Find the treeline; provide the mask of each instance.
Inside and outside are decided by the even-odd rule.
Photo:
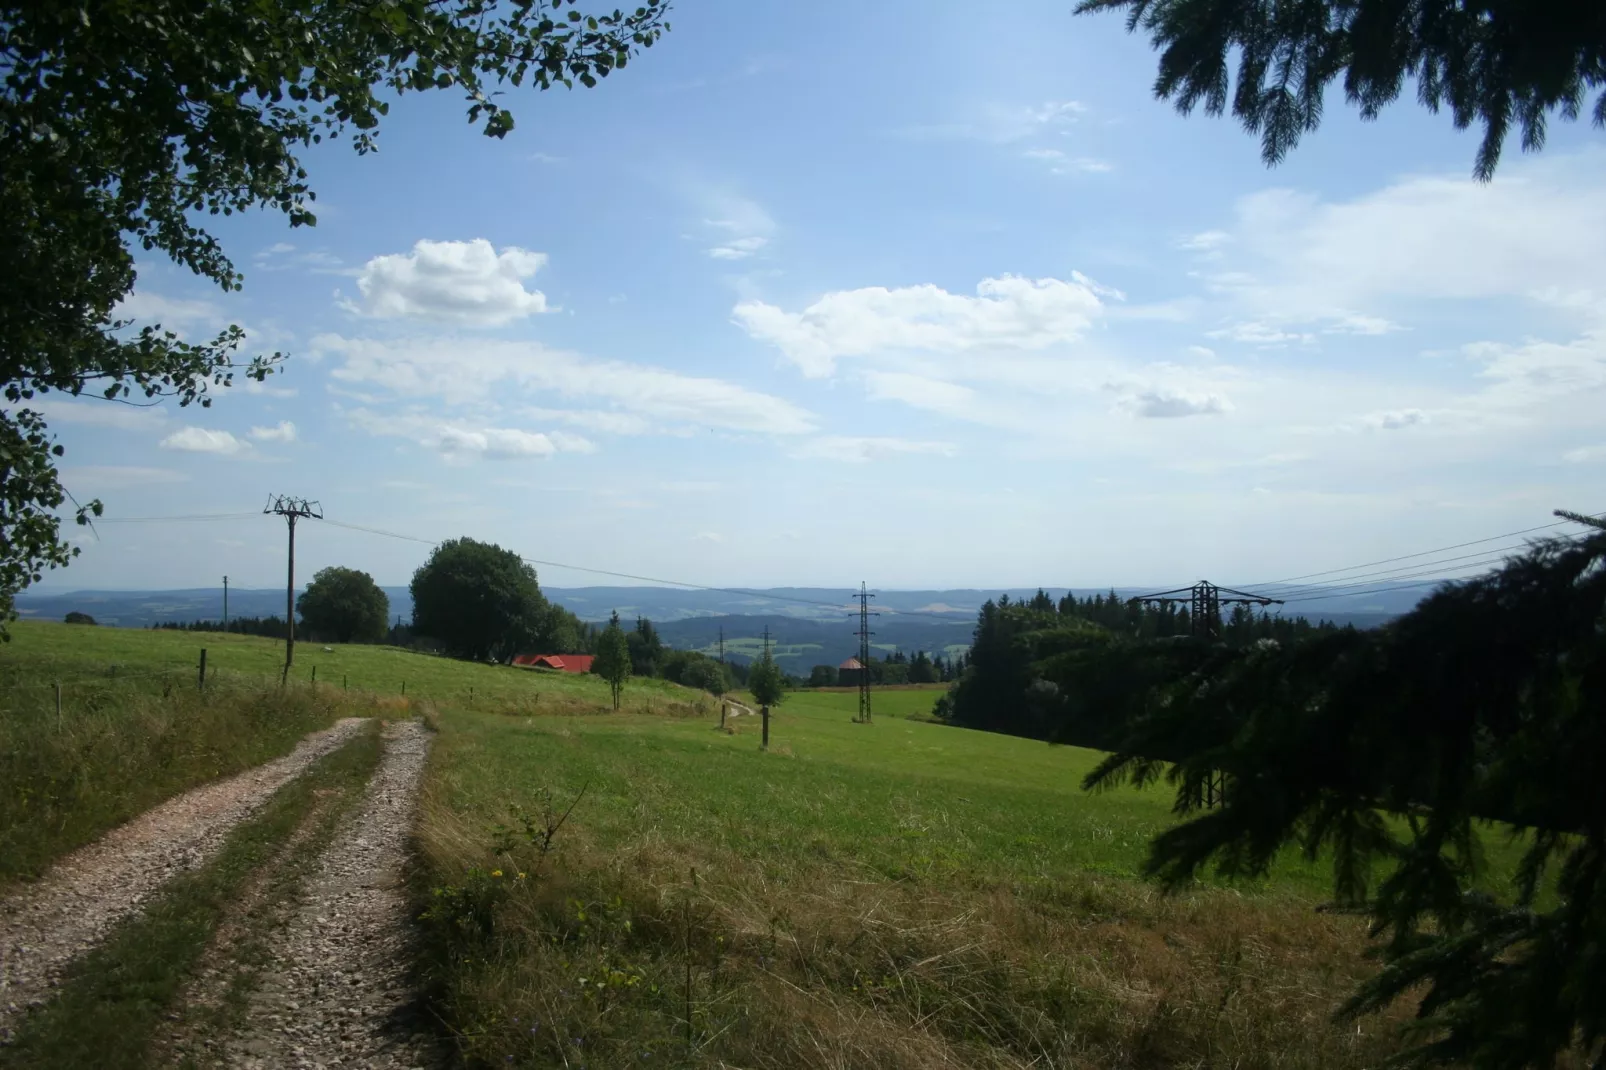
[[[1057,602],[1041,590],[1033,599],[1012,602],[1007,595],[985,603],[979,612],[969,658],[934,712],[955,725],[1105,749],[1115,746],[1158,688],[1197,669],[1220,647],[1236,649],[1267,643],[1289,643],[1339,630],[1333,624],[1271,616],[1238,604],[1218,625],[1219,640],[1193,640],[1188,610],[1174,605],[1149,606],[1111,594],[1078,599],[1069,594]]]
[[[723,694],[747,683],[751,666],[721,662],[700,652],[673,649],[664,644],[655,627],[649,619],[638,617],[633,628],[624,632],[633,676],[655,677],[686,686]]]
[[[872,685],[921,684],[951,682],[963,673],[966,663],[965,655],[947,658],[940,654],[934,656],[922,650],[912,656],[896,651],[884,659],[871,656],[867,666]],[[840,667],[829,665],[815,665],[803,686],[810,687],[833,687],[844,685]],[[849,678],[847,686],[857,685],[857,679]]]
[[[286,633],[285,620],[275,614],[264,617],[234,617],[225,622],[216,620],[172,621],[153,623],[148,627],[152,630],[163,630],[238,634],[284,640]],[[407,646],[414,645],[417,638],[412,627],[397,618],[383,633],[342,640],[335,634],[322,634],[303,619],[297,621],[297,639],[309,642],[349,642]]]

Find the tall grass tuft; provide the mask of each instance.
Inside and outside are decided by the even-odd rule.
[[[64,689],[59,719],[54,682],[38,674],[8,672],[0,691],[0,886],[39,876],[53,860],[170,797],[205,782],[233,774],[288,752],[299,738],[353,712],[367,700],[335,690],[293,686],[285,690],[258,680],[224,679],[198,691],[194,674],[103,673],[73,678]]]

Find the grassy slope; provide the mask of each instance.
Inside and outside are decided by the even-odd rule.
[[[421,821],[424,890],[437,889],[432,961],[442,1009],[472,1063],[642,1065],[642,1055],[758,1067],[1120,1065],[1362,1066],[1391,1048],[1378,1021],[1335,1028],[1328,1015],[1367,967],[1358,924],[1310,909],[1327,884],[1322,870],[1289,858],[1261,886],[1162,898],[1135,876],[1150,836],[1170,821],[1168,793],[1119,791],[1090,796],[1076,788],[1095,753],[913,721],[937,691],[878,692],[876,725],[852,725],[853,693],[796,693],[777,711],[770,753],[758,752],[756,719],[736,718],[734,735],[715,730],[712,704],[654,680],[630,684],[624,714],[609,714],[601,681],[471,665],[377,647],[302,648],[299,672],[348,673],[351,685],[435,699],[440,727]],[[33,679],[116,661],[188,668],[203,641],[224,673],[258,680],[275,669],[281,645],[259,639],[22,625],[6,659],[31,650]],[[560,808],[584,785],[588,790],[543,868],[527,846],[510,857],[490,854],[489,826],[553,793]]]
[[[793,693],[775,715],[770,753],[758,751],[756,718],[738,718],[730,736],[705,719],[621,716],[515,718],[444,709],[422,829],[428,870],[449,900],[479,902],[495,926],[436,926],[433,955],[443,1008],[471,1065],[640,1065],[649,1058],[759,1067],[1115,1065],[1372,1066],[1392,1045],[1382,1020],[1337,1027],[1329,1016],[1368,969],[1359,924],[1312,909],[1328,888],[1325,868],[1288,856],[1264,883],[1163,898],[1137,876],[1150,836],[1171,822],[1168,792],[1117,790],[1090,796],[1077,787],[1097,753],[909,720],[936,699],[934,691],[882,692],[875,726],[852,725],[853,693]],[[562,804],[587,789],[541,879],[511,882],[515,870],[536,871],[533,855],[490,855],[487,828],[549,792]]]
[[[253,637],[78,626],[21,620],[12,625],[13,640],[0,648],[0,885],[38,875],[51,861],[156,804],[199,784],[243,770],[287,752],[303,735],[359,710],[349,705],[394,700],[406,685],[408,698],[460,703],[480,709],[563,710],[592,708],[598,693],[596,680],[458,662],[387,647],[299,645],[295,678],[302,683],[285,691],[277,688],[284,644]],[[629,688],[627,709],[680,711],[690,693],[659,681],[640,681]],[[208,649],[208,691],[196,690],[199,650]],[[62,718],[55,714],[55,684],[61,683]],[[306,686],[316,665],[320,686]]]
[[[23,622],[13,626],[14,640],[0,650],[0,886],[39,874],[52,860],[173,795],[210,780],[237,772],[285,753],[308,732],[328,726],[342,713],[334,693],[298,688],[283,691],[264,680],[230,677],[199,693],[193,669],[164,675],[159,672],[165,648],[137,633]],[[61,682],[61,716],[56,715],[54,685]]]
[[[73,626],[20,620],[13,625],[14,641],[0,651],[0,666],[22,661],[27,679],[42,694],[54,678],[73,678],[87,672],[102,672],[115,663],[138,671],[171,670],[174,680],[195,682],[200,649],[207,648],[209,674],[246,677],[254,681],[278,677],[283,665],[283,641],[236,635]],[[575,699],[589,705],[596,695],[596,680],[582,677],[468,663],[385,646],[297,643],[293,678],[306,683],[316,668],[318,683],[399,696],[405,683],[407,696],[468,705],[471,687],[476,701],[496,704],[524,701],[539,693],[546,702]],[[660,681],[648,680],[634,682],[628,697],[639,705],[684,699],[685,691]]]

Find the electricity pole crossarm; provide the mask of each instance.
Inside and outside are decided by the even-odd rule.
[[[286,639],[285,664],[281,683],[287,681],[293,660],[294,638],[294,609],[295,537],[296,521],[301,518],[323,519],[320,503],[281,495],[271,498],[263,513],[286,517],[288,531]]]

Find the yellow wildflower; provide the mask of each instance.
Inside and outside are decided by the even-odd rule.
[[[504,875],[500,869],[492,870],[491,876],[494,878],[500,878]]]

